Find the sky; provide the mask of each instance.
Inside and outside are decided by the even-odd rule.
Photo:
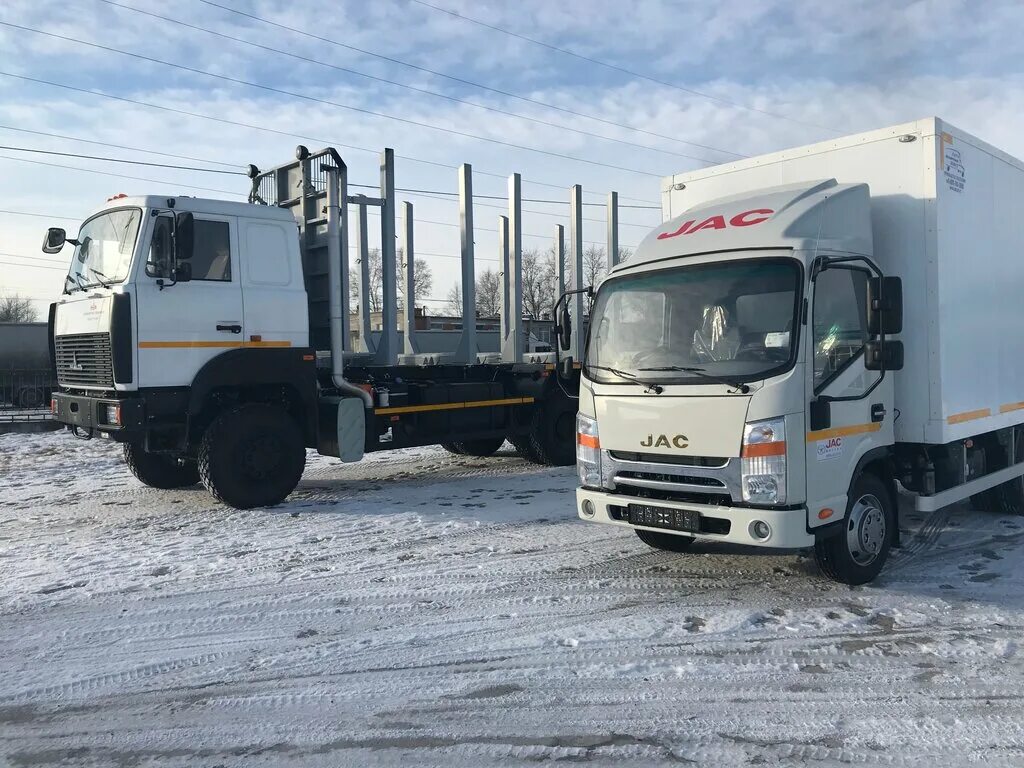
[[[522,173],[524,197],[549,202],[524,203],[524,247],[548,248],[556,223],[568,224],[569,186],[584,186],[584,241],[604,244],[606,193],[620,194],[620,244],[633,247],[660,219],[660,179],[675,173],[934,115],[1024,158],[1024,3],[995,0],[861,0],[855,3],[785,0],[697,2],[547,0],[395,0],[275,3],[268,0],[2,0],[0,9],[0,292],[30,296],[41,310],[61,292],[69,250],[53,258],[39,252],[48,225],[76,231],[81,220],[113,194],[182,194],[244,201],[249,183],[240,173],[251,162],[264,169],[292,160],[296,144],[338,147],[356,184],[376,185],[380,149],[394,147],[398,187],[456,192],[458,164],[470,163],[474,169],[477,272],[497,266],[497,225],[510,172]],[[399,193],[415,204],[417,248],[435,275],[428,306],[438,313],[459,273],[458,207],[449,199]],[[25,148],[199,167],[236,174],[198,172],[25,152]]]

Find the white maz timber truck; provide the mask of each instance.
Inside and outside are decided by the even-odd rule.
[[[877,576],[899,535],[898,487],[916,495],[916,509],[929,512],[968,498],[980,509],[1024,513],[1024,211],[1024,163],[938,119],[930,119],[673,176],[663,182],[663,224],[647,236],[630,259],[612,270],[596,293],[585,350],[577,426],[578,514],[584,520],[632,528],[649,546],[682,553],[696,539],[782,549],[813,547],[823,573],[848,585],[867,582]]]
[[[75,247],[62,299],[49,307],[51,350],[58,386],[50,402],[54,418],[82,438],[99,436],[122,444],[128,467],[146,485],[167,489],[203,484],[215,498],[239,509],[272,505],[288,496],[302,477],[307,448],[351,462],[372,451],[437,443],[459,454],[490,456],[508,439],[531,462],[570,466],[574,461],[575,384],[559,381],[548,353],[527,352],[521,312],[521,180],[517,173],[509,181],[510,217],[502,220],[505,291],[502,353],[480,354],[475,339],[476,323],[465,323],[455,353],[437,353],[417,347],[412,301],[403,308],[404,346],[399,348],[393,151],[382,152],[380,197],[348,196],[347,167],[333,147],[312,153],[299,146],[294,161],[264,172],[250,165],[251,189],[249,203],[167,196],[114,197],[87,219],[73,240],[60,228],[49,229],[42,250],[57,254],[67,242]],[[469,165],[459,168],[464,314],[474,313],[472,183]],[[367,208],[380,209],[383,319],[378,334],[371,328]],[[349,324],[349,244],[358,257],[359,343],[354,345]],[[415,295],[412,204],[404,202],[405,294]],[[581,264],[582,245],[577,238],[575,256]],[[349,208],[357,224],[349,232]]]

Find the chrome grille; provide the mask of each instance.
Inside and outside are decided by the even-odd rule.
[[[110,333],[60,335],[55,338],[55,354],[58,382],[61,386],[74,387],[113,388],[113,373]]]

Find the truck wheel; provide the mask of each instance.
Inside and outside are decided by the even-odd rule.
[[[521,457],[533,463],[544,463],[538,454],[535,452],[529,435],[510,435],[506,438],[513,446]]]
[[[457,455],[465,455],[465,452],[462,448],[462,443],[447,442],[449,443],[441,443],[441,447],[450,453]]]
[[[686,552],[694,542],[694,538],[689,536],[663,533],[640,529],[635,529],[635,532],[640,540],[651,547],[661,550],[678,553]]]
[[[1019,477],[1000,485],[977,494],[972,495],[970,499],[972,508],[979,511],[992,512],[1011,515],[1024,515],[1024,477]],[[1001,446],[996,449],[990,445],[986,450],[986,466],[993,466],[997,467],[1006,465],[1006,449]],[[1020,450],[1016,459],[1020,461]]]
[[[550,390],[541,408],[537,409],[533,417],[529,439],[532,451],[538,458],[540,463],[555,466],[567,466],[575,463],[575,426],[578,407],[577,402],[564,395],[559,387]]]
[[[849,585],[858,585],[872,581],[881,570],[889,554],[896,518],[894,503],[886,484],[874,474],[867,471],[858,477],[851,491],[842,531],[815,542],[815,556],[821,571],[832,580]]]
[[[29,386],[21,389],[17,396],[15,404],[23,408],[29,409],[33,409],[42,407],[46,401],[44,392],[42,388]]]
[[[146,453],[140,443],[123,443],[123,453],[126,464],[135,477],[147,486],[162,489],[172,489],[193,486],[199,482],[199,473],[196,464],[191,462],[180,464],[175,457],[165,454]]]
[[[486,457],[491,456],[499,450],[505,441],[505,437],[498,437],[496,438],[485,438],[473,440],[462,441],[456,444],[460,449],[462,454],[477,457]]]
[[[281,408],[260,404],[249,404],[235,408],[220,415],[207,429],[200,444],[198,463],[200,477],[205,488],[219,501],[239,509],[274,506],[284,500],[296,487],[303,473],[305,461],[305,448],[302,433],[293,419]]]

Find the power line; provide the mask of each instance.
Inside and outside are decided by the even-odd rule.
[[[98,0],[114,7],[130,11],[234,42],[298,60],[419,93],[549,127],[649,151],[658,152],[711,165],[719,163],[720,161],[637,143],[588,131],[568,125],[552,122],[500,108],[463,99],[443,93],[385,78],[247,40],[173,18],[119,3],[114,0]],[[724,150],[716,150],[728,154],[735,154]]]
[[[111,94],[94,89],[83,88],[45,79],[32,77],[1,70],[0,75],[14,79],[106,99],[185,116],[286,137],[303,141],[344,148],[379,156],[379,150],[372,149],[333,140],[289,132],[250,123],[242,122]],[[456,170],[458,166],[418,157],[396,154],[396,158],[435,167]],[[524,183],[560,190],[565,190],[565,185],[524,178]],[[476,174],[506,181],[508,175],[483,170],[475,169]],[[626,199],[641,203],[656,205],[655,201],[629,197],[620,194],[620,199]],[[606,193],[586,190],[585,194],[601,195]]]
[[[639,175],[661,178],[662,174],[542,149],[501,140],[373,110],[249,81],[196,68],[71,37],[11,23],[0,20],[0,25],[104,51],[243,86],[354,112],[461,137],[542,155]]]
[[[0,261],[0,263],[9,266],[28,268],[45,269],[55,270],[65,272],[67,271],[67,267],[62,267],[39,264],[28,264],[4,261]]]
[[[31,148],[20,147],[5,145],[0,145],[0,150],[16,151],[30,153],[43,154],[116,163],[165,168],[210,173],[245,176],[245,172],[203,168],[191,166],[185,166],[106,157]]]
[[[204,4],[281,29],[335,46],[396,64],[421,72],[532,104],[630,131],[686,145],[743,158],[742,154],[658,133],[567,108],[448,74],[388,56],[323,37],[310,32],[273,21],[257,15],[226,6],[211,0],[198,0]]]
[[[0,257],[5,258],[12,258],[25,259],[56,264],[63,264],[67,267],[67,262],[55,259],[50,259],[43,257],[6,253],[0,252]]]
[[[836,133],[842,132],[830,127],[796,119],[785,115],[764,110],[700,91],[662,80],[598,59],[594,58],[521,34],[433,4],[424,0],[410,0],[415,3],[453,17],[548,49],[596,65],[686,93],[690,95],[714,101],[737,108],[758,113],[797,124],[821,129]]]

